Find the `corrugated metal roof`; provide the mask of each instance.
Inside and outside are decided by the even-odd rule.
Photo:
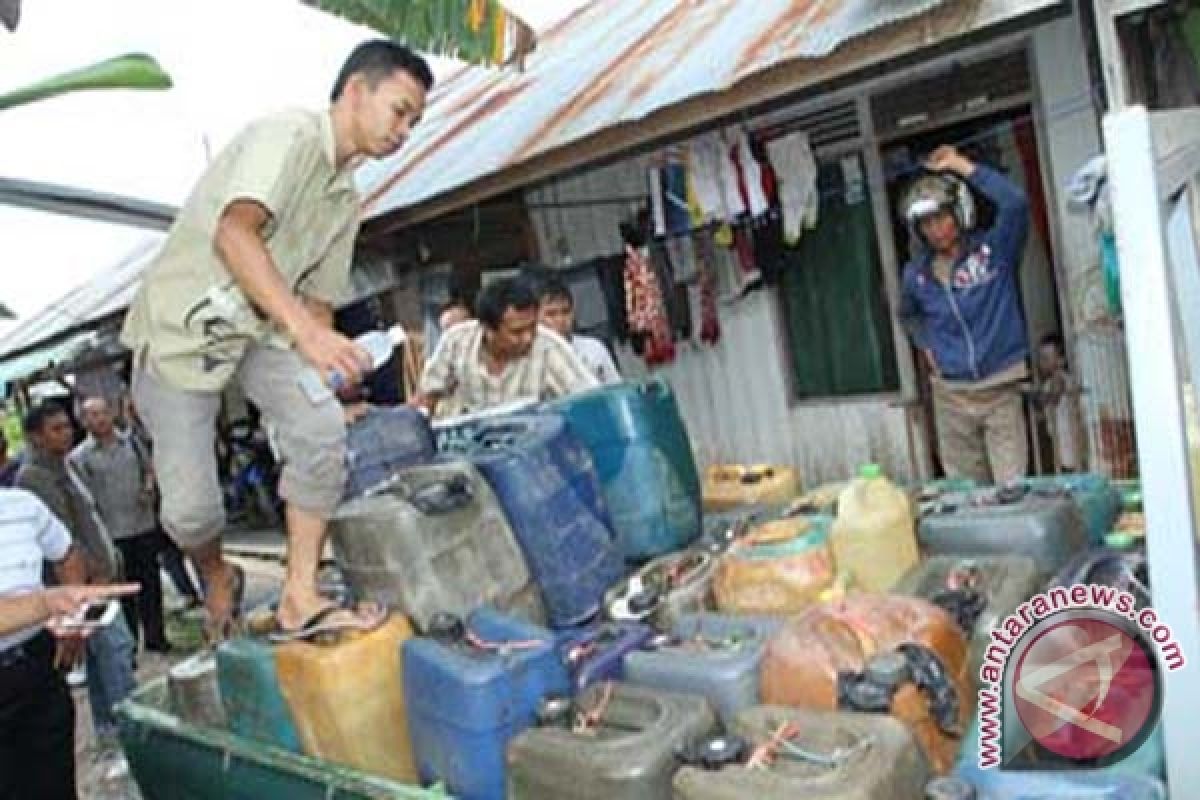
[[[389,159],[366,164],[358,174],[368,218],[411,207],[604,130],[634,122],[686,100],[731,89],[746,78],[786,62],[827,57],[843,43],[893,23],[927,13],[947,0],[692,0],[593,0],[540,37],[538,48],[527,61],[525,71],[464,69],[434,88],[426,116],[405,148]],[[995,21],[1054,4],[1045,0],[979,0],[952,4],[964,7],[961,28]]]
[[[158,250],[162,237],[150,236],[131,250],[118,264],[101,272],[86,283],[74,289],[0,338],[0,359],[6,360],[21,355],[42,344],[85,329],[97,322],[127,308],[137,288],[142,270]]]

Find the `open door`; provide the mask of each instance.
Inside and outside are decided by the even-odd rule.
[[[910,234],[898,211],[908,184],[920,174],[920,165],[938,145],[952,144],[971,159],[1000,170],[1021,187],[1029,198],[1031,218],[1028,239],[1018,278],[1027,335],[1032,354],[1045,335],[1062,335],[1059,295],[1054,266],[1048,214],[1030,107],[1024,106],[891,141],[882,151],[888,182],[888,192],[897,256],[902,269],[914,252]],[[1055,462],[1048,432],[1030,403],[1026,405],[1030,444],[1030,469],[1035,473],[1053,472]],[[926,420],[935,420],[928,370],[923,358],[913,357],[918,369],[918,385]],[[995,212],[989,200],[975,192],[979,226],[984,229],[992,224]],[[931,424],[927,445],[941,474],[936,435]]]

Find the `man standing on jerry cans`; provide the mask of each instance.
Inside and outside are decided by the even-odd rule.
[[[938,147],[925,165],[930,173],[915,179],[904,198],[903,213],[921,250],[904,268],[900,316],[915,345],[922,351],[930,369],[940,456],[947,475],[1003,484],[1023,476],[1027,470],[1028,448],[1020,385],[1028,378],[1028,341],[1018,293],[1017,276],[1025,246],[1029,221],[1028,203],[1021,189],[994,169],[968,160],[951,146]],[[976,230],[974,205],[968,184],[993,201],[996,209],[995,222],[988,230]]]
[[[287,504],[288,568],[276,620],[281,638],[306,638],[322,631],[375,628],[383,619],[379,608],[343,609],[319,594],[315,577],[328,521],[344,490],[345,420],[333,390],[307,394],[298,379],[307,370],[357,384],[371,364],[368,352],[333,330],[333,305],[346,288],[361,206],[352,173],[365,157],[382,158],[398,151],[422,116],[433,76],[426,62],[411,50],[387,40],[364,42],[351,53],[334,84],[331,107],[323,112],[287,111],[252,122],[213,161],[182,208],[159,255],[149,267],[127,317],[122,339],[134,355],[133,397],[154,442],[153,461],[162,497],[162,524],[204,574],[210,637],[228,637],[239,607],[245,577],[222,557],[220,536],[225,520],[213,448],[214,427],[223,388],[235,380],[273,426],[284,463],[279,492]]]

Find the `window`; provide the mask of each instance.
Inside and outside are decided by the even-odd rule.
[[[780,281],[780,301],[784,316],[793,395],[796,400],[892,392],[900,389],[892,324],[884,285],[870,195],[860,154],[855,153],[838,160],[820,164],[818,172],[819,209],[816,229],[805,231],[794,248],[785,248],[788,262]]]

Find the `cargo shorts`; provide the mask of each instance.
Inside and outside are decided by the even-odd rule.
[[[220,535],[226,520],[222,491],[218,479],[214,437],[222,393],[215,391],[191,391],[174,388],[153,374],[152,364],[135,366],[132,389],[134,402],[152,440],[153,463],[162,498],[161,525],[182,548],[189,549],[208,543]],[[339,504],[345,486],[345,425],[342,409],[333,393],[314,406],[298,385],[297,378],[306,365],[297,352],[254,343],[247,350],[234,377],[248,397],[258,407],[273,430],[283,468],[278,493],[289,505],[327,519]]]
[[[965,390],[951,389],[937,381],[933,381],[933,396],[939,453],[947,478],[971,478],[982,484],[1003,484],[1026,475],[1028,466],[1028,445],[1023,401],[1017,383],[979,390]]]

